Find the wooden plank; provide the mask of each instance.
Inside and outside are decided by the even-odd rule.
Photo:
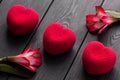
[[[31,41],[30,44],[32,44],[34,48],[36,47],[40,47],[43,54],[43,63],[41,67],[39,69],[37,73],[32,80],[63,80],[70,68],[72,63],[73,62],[75,57],[76,57],[77,51],[82,43],[87,32],[87,30],[85,26],[85,15],[89,12],[93,13],[92,12],[94,11],[93,8],[96,5],[100,5],[102,2],[102,0],[82,0],[84,1],[78,0],[56,0],[50,8],[48,12],[43,20],[40,25],[40,26]],[[45,53],[43,47],[42,38],[43,40],[43,35],[44,31],[48,24],[52,23],[50,22],[54,22],[56,21],[61,22],[63,24],[67,27],[73,29],[77,36],[77,40],[75,45],[72,50],[65,54],[58,56],[51,56]]]
[[[104,80],[119,80],[120,79],[119,75],[120,77],[120,68],[119,70],[120,66],[120,63],[119,65],[120,61],[120,57],[119,59],[120,53],[120,43],[119,45],[120,41],[120,23],[119,22],[114,24],[113,24],[108,27],[105,32],[98,37],[98,40],[102,42],[107,46],[111,47],[112,48],[116,51],[117,56],[117,60],[116,64],[114,68],[110,73],[105,75],[104,78]],[[118,0],[113,0],[115,1],[109,0],[111,1],[105,1],[103,5],[104,8],[106,9],[110,9],[120,11],[120,7],[119,2]]]
[[[26,6],[27,7],[32,7],[31,5],[33,4],[33,8],[38,11],[38,12],[41,16],[40,17],[41,19],[44,15],[44,14],[52,0],[49,0],[45,1],[39,0],[39,4],[37,4],[39,5],[34,4],[33,0],[14,0],[16,1],[12,0],[5,0],[1,3],[0,8],[0,13],[1,11],[0,17],[1,15],[0,20],[0,34],[1,32],[0,37],[0,43],[1,41],[0,45],[1,43],[0,47],[1,51],[0,49],[0,53],[4,53],[3,52],[6,54],[2,54],[0,55],[1,57],[10,55],[14,55],[21,52],[24,48],[27,43],[28,37],[29,39],[29,35],[21,37],[16,37],[12,35],[11,35],[7,28],[6,19],[7,12],[11,5],[12,6],[14,4],[22,4]],[[36,8],[34,8],[35,6],[36,5]],[[44,5],[46,6],[43,6]]]
[[[19,48],[16,47],[18,42],[19,42],[20,45],[20,41],[17,40],[8,34],[6,22],[6,15],[8,10],[10,6],[16,3],[18,3],[16,0],[16,2],[12,2],[15,0],[7,0],[9,1],[5,0],[1,2],[0,5],[0,54],[1,52],[0,57],[8,56],[9,55],[13,55],[11,54],[16,52],[17,54],[19,52]],[[6,80],[8,78],[8,74],[0,72],[1,76],[0,74],[0,80]],[[25,0],[21,0],[19,3],[22,4],[24,4]]]
[[[92,41],[97,40],[97,36],[95,35],[93,35],[89,33],[88,34],[81,48],[80,49],[80,50],[71,68],[68,74],[69,75],[67,75],[65,80],[100,80],[99,76],[95,76],[87,74],[84,70],[82,63],[82,58],[81,60],[82,56],[82,55],[84,48],[88,42]]]
[[[87,36],[82,47],[79,52],[76,59],[75,60],[71,69],[69,73],[66,78],[66,80],[81,80],[79,79],[84,80],[119,80],[120,78],[119,79],[120,73],[120,68],[119,70],[120,65],[119,62],[120,64],[119,55],[120,57],[119,51],[120,53],[120,44],[119,46],[120,40],[120,25],[119,23],[115,23],[115,24],[110,25],[102,34],[98,36],[96,34],[96,36],[89,34]],[[84,48],[88,42],[93,41],[93,40],[97,40],[100,41],[107,46],[112,48],[116,51],[117,55],[117,61],[115,66],[112,71],[104,75],[97,76],[88,74],[85,72],[82,66],[82,62],[81,58]],[[104,4],[103,5],[104,8],[107,9],[111,9],[115,10],[120,11],[120,7],[118,1],[119,0],[113,0],[115,1],[111,0],[105,0]]]
[[[21,37],[16,37],[11,34],[10,33],[7,28],[6,19],[7,12],[12,5],[17,4],[22,4],[26,6],[27,7],[31,7],[38,11],[39,15],[40,13],[40,18],[42,19],[52,1],[53,0],[35,0],[37,1],[29,0],[3,0],[0,5],[0,54],[1,52],[0,57],[2,57],[11,55],[15,55],[21,52],[22,52],[22,51],[25,47],[29,40],[27,39],[30,38],[30,35],[25,36]],[[1,77],[0,77],[0,80],[6,80],[1,78],[3,77]],[[0,76],[3,76],[5,79],[4,75],[1,75]],[[7,75],[6,73],[6,77],[7,79]],[[12,80],[14,79],[13,77]],[[2,72],[1,74],[3,74]],[[15,80],[17,80],[16,78]]]
[[[0,0],[0,4],[2,1],[3,0]]]

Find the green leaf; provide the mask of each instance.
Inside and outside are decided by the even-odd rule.
[[[105,12],[108,13],[106,14],[115,18],[120,18],[120,12],[112,10],[105,10]]]
[[[28,78],[32,76],[27,74],[21,72],[21,71],[14,68],[9,65],[5,64],[0,64],[0,71],[3,72],[4,72],[16,75],[22,77]]]

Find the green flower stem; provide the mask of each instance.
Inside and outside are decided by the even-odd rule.
[[[23,66],[16,63],[15,64],[11,64],[11,61],[9,61],[9,58],[11,58],[11,56],[7,57],[0,58],[0,71],[3,72],[8,73],[22,77],[28,78],[32,77],[35,72],[34,72]],[[25,73],[27,75],[22,75]],[[20,69],[17,68],[18,66]],[[26,71],[24,70],[27,69]],[[16,66],[16,64],[17,64],[17,65]],[[22,69],[23,68],[25,69]],[[16,68],[15,68],[15,67],[16,67]]]
[[[10,66],[6,64],[0,64],[0,71],[10,73],[20,75],[17,70],[16,70]]]
[[[4,58],[0,58],[0,62],[7,61],[7,57],[2,57]]]
[[[119,11],[109,10],[105,10],[105,11],[107,14],[108,15],[117,19],[120,20],[120,12]]]
[[[27,78],[31,76],[28,75],[22,75],[24,74],[19,71],[15,69],[9,65],[5,64],[0,64],[0,71],[3,72],[4,72],[16,75],[22,77],[26,77]]]

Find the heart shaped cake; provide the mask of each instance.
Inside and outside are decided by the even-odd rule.
[[[39,15],[35,10],[31,8],[27,8],[22,5],[18,4],[14,5],[9,9],[7,16],[7,21],[8,27],[11,33],[12,33],[17,36],[20,36],[25,35],[32,32],[35,28],[37,25],[39,21]]]
[[[50,26],[49,24],[45,31],[43,37],[43,43],[45,51],[49,53],[50,54],[55,55],[62,54],[70,50],[73,46],[76,40],[76,38],[75,34],[71,29],[63,27],[65,26],[60,23],[56,22],[53,22],[55,23],[51,23]]]
[[[95,41],[91,41],[93,42],[88,43],[84,50],[82,57],[82,59],[83,65],[85,69],[88,73],[96,75],[103,74],[104,74],[110,71],[114,67],[116,60],[116,54],[114,50],[108,47],[105,47],[101,42]]]

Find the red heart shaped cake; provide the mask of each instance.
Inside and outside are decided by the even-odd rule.
[[[97,41],[93,41],[91,42],[85,47],[84,52],[82,56],[82,58],[83,64],[85,69],[88,73],[96,75],[103,74],[107,73],[108,72],[114,67],[116,60],[116,54],[114,50],[108,47],[106,47],[101,43]]]
[[[46,29],[44,33],[43,39],[43,43],[45,51],[49,53],[50,54],[55,55],[62,54],[71,49],[73,46],[76,40],[76,38],[75,34],[71,29],[67,28],[66,28],[61,24],[57,22],[53,22],[55,23],[50,24]]]
[[[15,35],[19,36],[24,35],[25,35],[32,32],[35,28],[37,25],[39,21],[39,15],[34,9],[30,8],[25,8],[23,5],[17,4],[13,6],[9,9],[7,16],[7,22],[9,30]]]

